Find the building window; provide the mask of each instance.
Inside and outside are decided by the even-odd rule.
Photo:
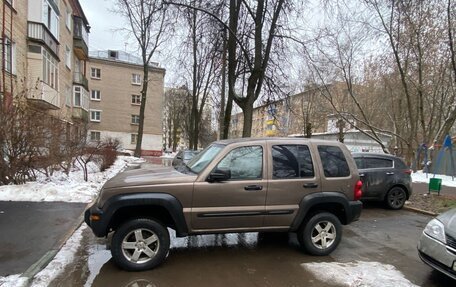
[[[5,66],[5,70],[11,74],[15,74],[15,43],[10,40],[9,38],[5,37],[4,38],[5,48],[4,52]]]
[[[67,27],[70,32],[71,30],[72,14],[69,8],[67,6],[66,9],[66,27]]]
[[[79,86],[74,86],[74,97],[73,102],[75,107],[81,107],[82,103],[82,94],[81,87]]]
[[[141,75],[139,74],[134,74],[133,72],[132,77],[132,84],[135,85],[141,85]]]
[[[131,124],[139,125],[139,117],[140,119],[139,115],[131,115]]]
[[[131,134],[131,144],[136,144],[138,139],[138,134]]]
[[[91,78],[96,79],[101,79],[101,69],[99,68],[93,68],[92,66],[91,71]]]
[[[101,132],[97,131],[91,131],[90,134],[90,140],[93,141],[100,141],[101,137]]]
[[[91,100],[98,101],[102,100],[101,99],[101,94],[100,90],[92,90],[91,93]]]
[[[66,106],[71,107],[72,101],[72,90],[70,86],[66,85],[65,86],[65,94],[66,102],[65,100]]]
[[[90,120],[93,122],[100,122],[101,120],[101,111],[99,110],[91,110],[90,113]]]
[[[65,63],[67,67],[71,69],[71,50],[66,44],[65,49]]]
[[[109,53],[109,58],[116,59],[118,58],[118,52],[116,51],[110,50],[108,51]]]
[[[140,105],[141,103],[141,96],[139,95],[132,95],[131,98],[131,103],[135,105]]]
[[[42,49],[43,55],[43,81],[51,87],[57,90],[58,88],[58,62],[46,49]]]
[[[43,22],[56,39],[59,39],[59,17],[57,11],[54,10],[54,7],[57,8],[55,4],[54,3],[50,4],[51,1],[45,0],[43,4],[42,16]]]

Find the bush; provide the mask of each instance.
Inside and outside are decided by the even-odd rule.
[[[120,141],[118,139],[108,138],[102,142],[100,152],[101,159],[100,160],[100,171],[103,171],[107,169],[111,166],[113,165],[117,158],[117,149],[118,149],[120,145]]]

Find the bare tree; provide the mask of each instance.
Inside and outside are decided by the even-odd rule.
[[[149,80],[149,66],[151,59],[154,55],[159,47],[170,37],[173,25],[170,22],[170,18],[168,14],[167,7],[162,1],[150,0],[117,0],[118,7],[115,11],[127,19],[130,25],[129,33],[133,36],[137,43],[141,56],[143,67],[143,74],[141,94],[141,101],[139,119],[138,136],[135,151],[135,156],[138,157],[141,155],[141,150],[144,127],[145,110]]]

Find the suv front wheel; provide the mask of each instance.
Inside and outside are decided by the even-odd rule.
[[[169,234],[165,226],[158,222],[150,219],[141,218],[129,221],[120,226],[113,235],[111,247],[111,252],[115,263],[123,269],[130,271],[139,271],[151,269],[163,262],[168,254],[170,242]]]
[[[313,255],[322,256],[329,255],[339,245],[342,235],[342,228],[339,219],[331,213],[327,212],[322,212],[316,214],[309,218],[307,222],[304,223],[298,231],[298,239],[301,245],[309,254]]]

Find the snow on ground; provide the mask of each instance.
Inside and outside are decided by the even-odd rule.
[[[68,176],[64,173],[60,171],[55,172],[49,179],[42,175],[38,175],[37,182],[31,182],[21,185],[14,185],[0,186],[0,200],[5,201],[53,201],[76,202],[91,202],[97,195],[99,190],[107,180],[115,175],[124,168],[127,164],[134,163],[140,159],[134,157],[124,156],[119,156],[115,163],[110,168],[103,172],[100,172],[98,166],[94,163],[89,163],[89,169],[88,182],[83,181],[83,171],[77,167],[71,171]]]
[[[1,277],[0,275],[0,286],[3,287],[19,287],[26,286],[27,282],[27,278],[23,277],[19,274],[15,275],[9,275],[11,276]]]
[[[418,171],[414,173],[412,173],[412,181],[415,182],[429,183],[429,179],[434,177],[434,173],[429,173],[426,175],[427,174],[422,172],[424,171]],[[456,187],[456,176],[454,179],[450,176],[443,175],[437,174],[434,178],[438,178],[442,179],[442,185],[452,187]]]
[[[172,159],[176,156],[177,152],[174,152],[170,153],[163,153],[162,157],[161,155],[160,158],[165,158]]]
[[[305,269],[313,273],[315,277],[322,281],[343,286],[358,287],[418,287],[405,278],[404,275],[393,266],[376,262],[371,262],[355,261],[357,262],[345,263],[332,262],[324,263],[305,263],[300,265]]]

